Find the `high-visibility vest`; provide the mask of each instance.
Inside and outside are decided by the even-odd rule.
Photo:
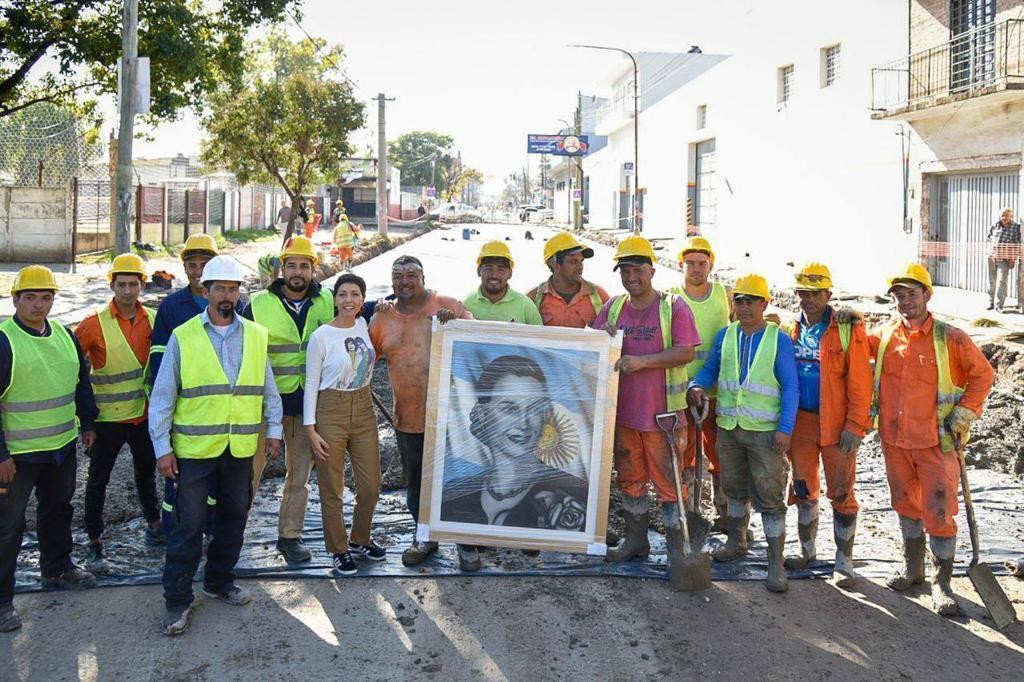
[[[108,306],[104,306],[97,313],[106,351],[106,362],[102,369],[92,369],[90,377],[99,411],[98,422],[119,422],[134,419],[145,414],[147,398],[144,383],[146,368],[141,364],[124,335],[118,322]],[[155,318],[155,312],[143,306],[151,328]]]
[[[708,356],[713,349],[716,337],[720,330],[728,326],[730,309],[728,293],[726,287],[718,282],[712,282],[710,294],[704,299],[699,301],[690,298],[685,292],[685,287],[673,288],[671,292],[681,296],[687,303],[694,314],[696,325],[702,341],[695,351],[695,359],[687,367],[690,376],[696,376],[705,364]],[[711,399],[717,395],[717,390],[713,388],[706,393]]]
[[[334,232],[334,245],[338,248],[352,247],[353,243],[354,233],[348,219],[344,219],[339,222]]]
[[[177,458],[204,459],[219,457],[227,448],[236,459],[255,455],[259,433],[263,427],[263,401],[268,333],[262,326],[239,317],[243,330],[243,356],[235,387],[230,385],[200,317],[196,316],[173,331],[180,349],[180,388],[174,410],[171,431],[172,447]]]
[[[688,374],[686,364],[672,367],[666,368],[666,403],[668,411],[677,411],[686,409],[686,394],[688,379]],[[672,310],[676,297],[672,294],[659,295],[659,315],[664,351],[673,348],[672,329]],[[626,295],[619,295],[612,300],[608,315],[608,322],[612,327],[616,326],[627,297]]]
[[[594,309],[595,317],[603,307],[603,303],[598,292],[596,285],[584,280],[581,285],[589,288],[589,297],[591,304]],[[550,289],[550,280],[546,280],[537,287],[534,298],[534,303],[539,309],[544,297]]]
[[[749,431],[764,432],[777,430],[781,414],[781,386],[774,372],[779,330],[778,326],[768,322],[744,381],[740,382],[739,345],[739,322],[734,322],[728,328],[724,338],[718,383],[717,426],[730,431],[738,426]]]
[[[310,336],[321,325],[331,321],[334,316],[333,296],[329,290],[323,288],[312,301],[301,336],[292,317],[287,311],[279,296],[268,290],[261,291],[251,297],[251,308],[254,321],[266,328],[269,335],[268,352],[276,384],[280,393],[287,394],[304,387],[306,350]]]
[[[966,388],[955,385],[952,379],[947,341],[948,327],[944,322],[933,318],[933,341],[936,359],[937,377],[937,393],[936,397],[938,422],[938,432],[941,449],[948,452],[954,450],[953,438],[946,428],[945,421],[959,402]],[[902,322],[898,319],[882,328],[874,369],[874,391],[871,412],[875,422],[875,428],[878,428],[879,399],[884,355],[894,332]],[[900,399],[900,396],[889,396],[890,399]]]
[[[12,368],[9,386],[0,397],[4,435],[9,452],[14,455],[60,449],[77,438],[79,424],[76,414],[75,394],[79,375],[79,356],[69,332],[60,324],[50,324],[50,335],[38,337],[29,334],[19,327],[13,317],[0,324],[0,331],[9,339],[12,355]]]

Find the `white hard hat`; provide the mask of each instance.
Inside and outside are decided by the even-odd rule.
[[[220,255],[213,258],[206,263],[202,275],[202,280],[204,283],[214,281],[234,281],[240,283],[245,281],[244,273],[240,264],[234,258],[224,255]]]

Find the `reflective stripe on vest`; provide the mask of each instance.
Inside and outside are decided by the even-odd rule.
[[[781,416],[781,386],[774,374],[779,328],[774,323],[768,323],[744,380],[740,382],[739,341],[740,324],[736,321],[729,326],[724,338],[718,384],[717,425],[730,431],[738,426],[746,430],[763,432],[776,430]]]
[[[326,289],[322,289],[314,299],[307,312],[304,328],[301,337],[293,319],[278,296],[271,291],[265,290],[254,295],[251,300],[251,309],[254,320],[267,329],[269,336],[268,351],[274,376],[279,392],[283,394],[292,393],[305,386],[305,355],[310,335],[320,326],[334,318],[334,305],[332,293]]]
[[[119,422],[134,419],[145,414],[147,397],[144,387],[145,368],[138,359],[108,305],[96,311],[104,341],[106,361],[102,369],[92,369],[90,377],[99,411],[98,422]],[[143,307],[152,330],[155,312],[149,308]]]
[[[581,285],[589,288],[589,292],[588,296],[591,304],[594,310],[595,318],[603,307],[603,303],[595,285],[584,280]],[[552,289],[549,285],[551,280],[547,280],[539,285],[536,290],[534,298],[534,302],[539,311],[539,309],[544,297]],[[556,291],[553,295],[561,297]]]
[[[942,450],[948,452],[954,449],[953,439],[946,428],[945,421],[959,402],[966,389],[953,384],[947,340],[948,326],[943,322],[933,318],[933,341],[936,359],[937,377],[937,391],[936,400],[940,446]],[[894,332],[902,322],[898,319],[882,329],[874,367],[874,389],[871,413],[874,419],[874,427],[878,429],[879,399],[884,355]]]
[[[180,375],[181,386],[175,406],[171,431],[172,448],[178,458],[195,459],[216,458],[229,448],[235,458],[254,456],[263,421],[263,394],[267,353],[267,331],[258,324],[239,318],[243,328],[243,347],[242,360],[235,386],[230,386],[200,316],[196,316],[173,331],[181,352]]]
[[[67,330],[60,324],[51,324],[49,336],[39,337],[28,334],[19,327],[12,317],[0,324],[0,331],[9,339],[12,355],[11,383],[0,398],[2,409],[2,425],[7,446],[12,455],[35,452],[57,450],[76,439],[78,432],[75,399],[79,370],[78,352]]]
[[[697,347],[695,360],[687,366],[688,374],[695,377],[703,367],[710,353],[713,349],[716,337],[720,330],[729,325],[730,304],[727,290],[724,285],[718,282],[712,282],[710,294],[704,299],[697,301],[686,295],[685,287],[673,288],[671,292],[681,296],[691,309],[694,315],[697,328],[701,338],[701,344]],[[711,398],[717,397],[717,388],[713,387],[705,393]]]
[[[687,365],[666,368],[666,410],[671,411],[677,411],[686,409],[686,394],[688,379]],[[663,347],[665,351],[673,348],[672,329],[672,310],[676,297],[672,294],[659,295],[659,320],[662,333]],[[608,315],[608,323],[615,327],[628,296],[620,295],[612,300]]]

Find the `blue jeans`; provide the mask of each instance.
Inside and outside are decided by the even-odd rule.
[[[209,459],[178,459],[178,472],[174,509],[174,524],[167,541],[163,580],[165,601],[168,609],[186,606],[193,601],[192,582],[202,557],[203,535],[207,517],[207,498],[212,481],[218,485],[217,509],[213,521],[213,537],[208,548],[203,585],[210,591],[220,592],[232,585],[234,569],[240,554],[251,498],[252,457],[236,458],[226,451],[218,457]]]

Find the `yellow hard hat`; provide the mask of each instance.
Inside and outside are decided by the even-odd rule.
[[[344,204],[343,200],[342,199],[338,199],[335,203],[335,205],[343,206]]]
[[[649,240],[639,235],[631,235],[620,242],[616,250],[614,257],[616,264],[612,270],[616,270],[623,261],[640,262],[636,259],[647,259],[651,265],[655,260],[654,250]]]
[[[910,282],[915,282],[922,285],[930,292],[932,291],[932,282],[931,277],[927,269],[922,265],[918,263],[908,263],[900,272],[888,280],[889,288],[889,292],[896,286]]]
[[[311,197],[310,199],[307,199],[306,204],[308,206],[314,206],[314,201]]]
[[[585,246],[578,241],[575,236],[568,232],[558,232],[545,243],[543,256],[545,264],[551,258],[561,252],[580,250],[584,258],[591,258],[594,254],[593,249]]]
[[[285,260],[291,257],[301,257],[309,259],[315,268],[318,263],[318,259],[312,241],[308,238],[304,236],[295,236],[290,238],[286,241],[283,249],[280,254],[280,258],[283,264]]]
[[[736,281],[733,287],[733,296],[751,296],[761,298],[768,302],[772,300],[771,292],[767,280],[759,274],[752,273],[740,277]]]
[[[833,285],[829,268],[821,262],[810,262],[795,275],[796,283],[795,291],[812,291],[831,290]]]
[[[30,265],[21,269],[16,276],[13,284],[11,290],[12,295],[27,290],[49,290],[55,292],[59,290],[53,273],[48,267],[41,265]]]
[[[205,234],[196,234],[188,237],[183,249],[181,255],[183,261],[191,255],[208,255],[212,257],[219,253],[215,239],[211,235]]]
[[[508,246],[502,241],[490,241],[483,245],[477,259],[477,265],[480,266],[484,258],[492,257],[505,259],[509,261],[510,267],[514,267],[514,261],[511,256]]]
[[[108,275],[108,280],[112,282],[117,274],[132,274],[137,275],[141,278],[142,282],[146,281],[147,275],[142,258],[136,254],[132,253],[124,253],[115,257]]]
[[[688,253],[695,252],[700,252],[708,255],[711,265],[714,266],[715,257],[709,241],[703,237],[697,236],[692,236],[687,242],[685,246],[678,256],[678,260],[680,267],[684,267],[684,258]]]

